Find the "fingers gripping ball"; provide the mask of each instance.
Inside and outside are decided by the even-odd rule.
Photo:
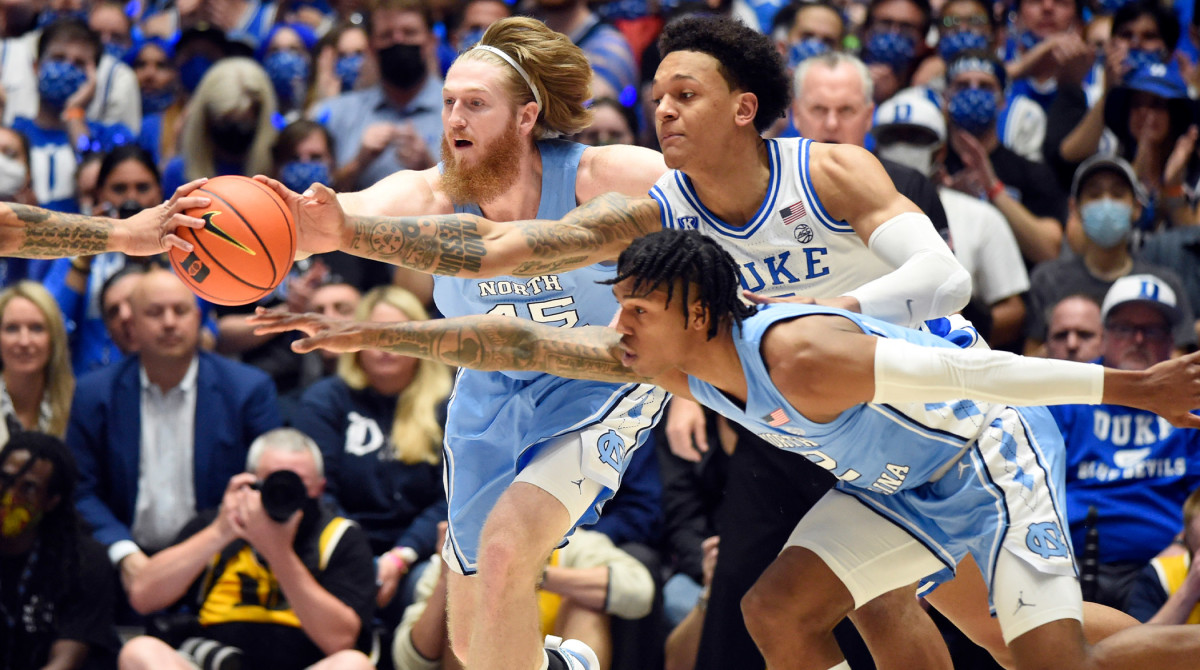
[[[222,176],[211,179],[192,194],[209,197],[211,201],[208,207],[188,210],[186,214],[206,221],[203,229],[179,228],[177,234],[195,247],[191,253],[175,248],[170,249],[170,260],[177,273],[197,295],[211,302],[224,305],[240,305],[253,302],[269,294],[288,274],[296,252],[297,236],[294,220],[280,197],[264,184],[242,176]]]

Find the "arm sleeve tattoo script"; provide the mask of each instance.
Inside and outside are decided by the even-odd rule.
[[[647,198],[631,198],[616,193],[602,195],[575,209],[559,221],[531,220],[497,224],[470,214],[408,217],[348,216],[353,235],[347,252],[428,273],[452,276],[482,277],[499,275],[534,276],[573,269],[613,258],[633,239],[659,228],[658,204]]]
[[[361,324],[361,332],[344,336],[349,339],[342,343],[386,350],[400,354],[435,360],[455,366],[484,370],[539,371],[570,378],[617,382],[649,382],[621,364],[618,350],[620,335],[610,329],[596,327],[556,328],[500,316],[473,316],[396,324]]]
[[[70,256],[101,253],[107,250],[114,228],[111,220],[74,214],[61,213],[14,203],[4,203],[0,213],[0,254],[28,258],[57,258]]]

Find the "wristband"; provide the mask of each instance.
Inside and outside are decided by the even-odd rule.
[[[998,195],[1004,191],[1005,187],[1003,183],[998,178],[988,190],[986,194],[988,201],[994,200]]]
[[[383,558],[388,560],[403,574],[408,571],[408,565],[405,561],[399,554],[397,550],[393,549],[383,554]]]
[[[61,117],[64,122],[77,121],[82,121],[86,120],[86,109],[75,107],[64,110]]]

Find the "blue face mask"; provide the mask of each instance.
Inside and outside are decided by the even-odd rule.
[[[1124,242],[1130,232],[1132,224],[1132,206],[1125,202],[1106,198],[1086,203],[1079,208],[1084,230],[1088,238],[1101,247],[1107,249],[1112,248]]]
[[[804,60],[830,52],[830,47],[822,40],[810,37],[799,42],[792,44],[789,49],[788,58],[788,69],[794,69]]]
[[[302,99],[309,72],[308,62],[300,53],[290,50],[280,50],[267,55],[263,62],[264,68],[275,89],[277,95],[281,102],[288,103]]]
[[[948,112],[951,120],[956,126],[973,135],[980,136],[994,124],[997,116],[997,96],[992,92],[984,89],[968,88],[959,91],[952,95],[948,102]]]
[[[87,80],[87,76],[84,70],[66,61],[43,61],[39,73],[39,94],[42,100],[55,107],[63,107],[67,101]]]
[[[344,56],[338,59],[335,65],[335,72],[341,82],[341,90],[345,92],[353,89],[360,74],[364,61],[364,55],[360,53]]]
[[[939,54],[944,61],[948,63],[958,54],[968,50],[988,50],[988,39],[983,33],[967,30],[950,33],[941,37],[938,44]]]
[[[898,72],[906,71],[915,56],[915,41],[909,34],[894,32],[872,32],[865,43],[863,53],[863,60],[867,63],[881,63],[889,65]]]
[[[114,43],[104,43],[104,52],[119,61],[124,61],[130,50],[130,48],[120,44]]]
[[[329,185],[332,181],[329,167],[325,162],[317,161],[297,161],[286,162],[280,170],[279,180],[288,188],[297,193],[302,193],[314,183]]]
[[[189,58],[180,65],[179,70],[179,79],[180,83],[188,94],[194,93],[204,75],[212,65],[213,61],[206,56],[200,55],[196,55]]]
[[[157,114],[165,111],[174,102],[175,96],[174,89],[168,88],[158,91],[153,91],[149,92],[143,91],[142,96],[142,109],[143,115]]]
[[[1126,54],[1125,62],[1129,67],[1131,72],[1156,64],[1166,63],[1168,56],[1163,50],[1153,50],[1131,49]]]

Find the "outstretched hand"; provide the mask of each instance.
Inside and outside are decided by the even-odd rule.
[[[1200,417],[1191,412],[1200,407],[1200,352],[1195,352],[1190,354],[1159,363],[1146,370],[1146,377],[1138,406],[1152,411],[1166,419],[1174,426],[1182,428],[1200,428]]]
[[[259,306],[254,315],[249,317],[248,323],[254,326],[254,334],[264,335],[298,330],[307,336],[292,343],[292,350],[298,353],[305,353],[318,349],[323,349],[335,352],[354,352],[367,347],[363,337],[366,324],[358,321],[335,319],[314,313],[299,314],[280,309],[267,309]]]
[[[328,187],[315,182],[302,195],[293,192],[277,180],[261,175],[256,175],[254,179],[268,186],[280,196],[291,213],[297,227],[297,247],[300,253],[315,254],[340,250],[342,243],[342,235],[345,224],[345,214],[334,191]]]
[[[175,247],[187,252],[192,251],[192,245],[178,236],[175,231],[180,227],[202,229],[206,223],[201,219],[186,215],[184,211],[207,206],[211,200],[205,196],[192,196],[191,192],[203,185],[208,179],[201,178],[178,187],[170,199],[156,206],[145,209],[130,217],[116,222],[116,229],[125,233],[116,250],[135,256],[147,256],[157,254]]]

